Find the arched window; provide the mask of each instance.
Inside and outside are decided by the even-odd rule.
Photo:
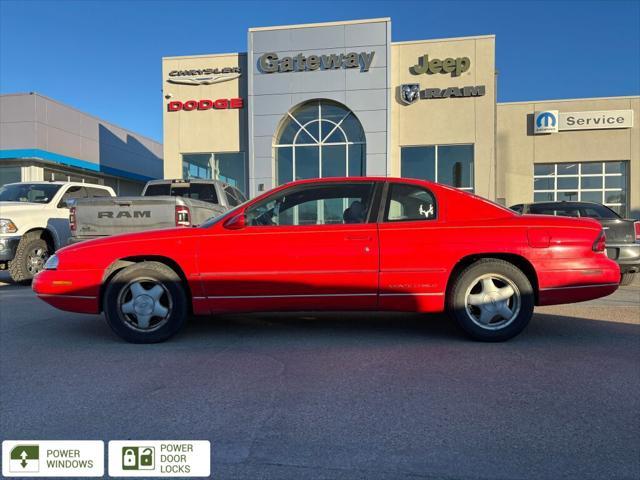
[[[276,181],[278,185],[294,180],[322,177],[334,177],[361,176],[365,174],[366,145],[364,131],[359,121],[353,113],[342,104],[329,100],[314,100],[302,104],[290,111],[281,123],[274,145],[276,168]]]

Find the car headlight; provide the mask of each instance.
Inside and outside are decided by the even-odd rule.
[[[18,230],[16,225],[9,219],[0,219],[0,233],[4,234],[9,233],[14,233]]]
[[[46,270],[56,270],[58,267],[59,261],[58,256],[54,254],[54,255],[50,256],[46,262],[44,266],[45,271]]]

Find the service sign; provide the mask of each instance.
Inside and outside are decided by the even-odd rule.
[[[633,127],[633,110],[619,110],[597,111],[573,112],[559,112],[556,110],[548,110],[534,112],[534,133],[539,134],[556,133],[560,131],[581,130],[609,129],[628,128]]]
[[[629,128],[633,127],[633,110],[627,110],[590,111],[586,112],[566,112],[560,113],[559,126],[559,130],[579,130],[602,129]]]

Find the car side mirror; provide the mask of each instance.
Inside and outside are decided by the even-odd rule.
[[[234,216],[227,220],[224,224],[224,228],[232,230],[237,230],[245,228],[247,226],[246,221],[246,217],[244,213],[241,213]]]

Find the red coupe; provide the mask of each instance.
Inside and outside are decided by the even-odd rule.
[[[112,329],[125,340],[142,343],[163,341],[180,331],[190,314],[207,315],[227,312],[376,310],[381,311],[448,312],[472,338],[489,341],[507,340],[522,331],[532,317],[534,306],[583,301],[609,295],[617,289],[620,273],[618,265],[605,255],[605,234],[595,220],[518,214],[476,196],[443,185],[408,179],[352,177],[297,181],[277,188],[195,228],[176,228],[109,237],[66,247],[49,259],[44,270],[34,278],[33,289],[41,299],[62,310],[97,314],[102,311]]]

